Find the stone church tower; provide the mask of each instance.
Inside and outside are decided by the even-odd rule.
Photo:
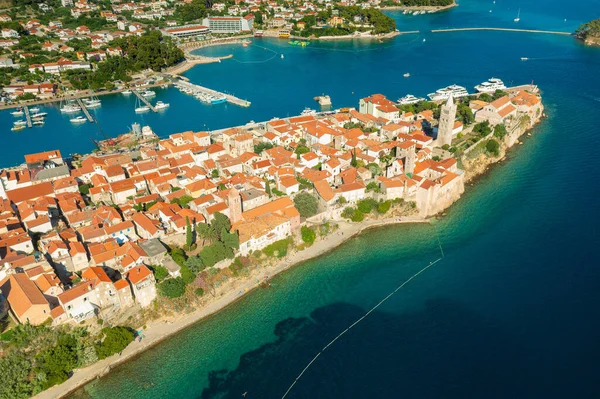
[[[241,197],[238,190],[232,188],[228,194],[228,203],[229,215],[231,223],[235,223],[242,219],[241,213],[242,215]]]
[[[456,116],[457,108],[456,104],[454,104],[452,96],[450,96],[445,104],[441,108],[440,119],[438,128],[437,139],[437,146],[441,147],[446,144],[451,145],[452,139],[452,132],[454,128],[454,124]]]

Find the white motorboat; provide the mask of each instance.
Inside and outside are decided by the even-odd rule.
[[[491,77],[488,81],[487,81],[475,86],[475,88],[478,92],[485,93],[493,93],[497,90],[501,90],[506,89],[506,87],[502,81],[501,79]]]
[[[315,115],[318,113],[314,110],[309,108],[305,108],[301,113],[302,116],[310,116]]]
[[[24,114],[25,113],[21,110],[19,110],[11,112],[11,115],[17,117],[23,116]]]
[[[71,104],[67,104],[60,108],[60,111],[64,113],[76,113],[81,111],[81,108],[77,105],[73,104],[69,103]]]
[[[125,90],[121,92],[123,95],[128,95],[132,94],[132,91],[130,90]]]
[[[101,106],[101,100],[96,97],[94,97],[87,99],[83,100],[83,101],[87,108],[97,108]]]
[[[406,78],[410,77],[410,73],[406,73],[402,75],[405,77]]]
[[[400,105],[404,105],[417,103],[423,101],[425,101],[425,98],[420,98],[410,94],[409,94],[397,100]]]
[[[146,98],[155,96],[157,94],[153,91],[151,90],[147,90],[143,92],[142,93],[141,95]]]
[[[27,124],[27,122],[23,120],[18,120],[20,121],[15,121],[14,124],[16,126],[26,126]]]
[[[23,125],[16,125],[11,128],[11,131],[17,131],[24,130],[26,127]]]
[[[169,103],[165,103],[161,101],[157,101],[157,102],[154,107],[155,107],[156,110],[162,110],[167,108],[171,105]]]
[[[39,113],[35,113],[31,115],[31,118],[43,118],[47,116],[49,114],[45,112],[41,112]]]
[[[470,95],[464,87],[454,84],[447,87],[436,90],[436,92],[428,94],[428,96],[432,101],[444,100],[448,99],[451,95],[454,98],[464,97]]]
[[[87,119],[81,116],[78,116],[69,120],[71,121],[69,122],[74,123],[84,123],[88,120]]]
[[[36,107],[32,107],[34,108],[30,108],[29,111],[32,113],[38,113],[40,110],[40,108]]]
[[[45,122],[44,120],[37,120],[33,122],[32,125],[37,126],[42,126],[46,123]]]

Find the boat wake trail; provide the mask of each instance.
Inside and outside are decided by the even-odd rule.
[[[231,59],[239,63],[244,64],[256,64],[265,63],[270,61],[277,57],[278,53],[275,51],[269,48],[252,44],[250,45],[256,47],[272,52],[273,54],[271,57],[265,60],[249,61],[243,61],[239,60],[234,57]]]
[[[321,354],[351,329],[365,319],[370,314],[410,282],[443,259],[444,255],[438,234],[438,243],[441,253],[441,257],[430,263],[403,282],[394,290],[373,307],[360,318],[339,334],[332,340],[323,347],[321,351],[316,354],[296,378],[282,397],[282,399],[285,399],[290,392],[303,375],[317,359]]]

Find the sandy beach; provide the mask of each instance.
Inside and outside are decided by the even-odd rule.
[[[147,324],[142,341],[134,341],[119,355],[115,355],[100,361],[86,368],[75,370],[73,376],[63,383],[38,394],[34,398],[45,399],[51,399],[61,398],[73,392],[91,381],[108,373],[112,367],[126,361],[159,343],[166,338],[225,308],[259,286],[265,275],[270,278],[288,269],[297,264],[321,255],[337,247],[365,230],[379,226],[409,223],[429,223],[429,219],[425,219],[416,217],[399,217],[375,220],[369,220],[359,224],[351,223],[344,221],[337,221],[339,228],[325,239],[315,242],[312,246],[300,251],[289,252],[288,256],[273,265],[252,270],[249,276],[232,279],[221,287],[212,301],[206,305],[189,314],[184,314],[152,321]]]

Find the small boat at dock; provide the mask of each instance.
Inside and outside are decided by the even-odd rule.
[[[133,93],[132,92],[131,90],[127,90],[120,92],[125,95],[129,95]]]
[[[24,114],[24,112],[20,109],[19,109],[16,111],[11,112],[11,115],[16,117],[23,116]]]
[[[223,95],[219,95],[221,96],[213,96],[210,101],[210,103],[214,105],[219,104],[225,103],[227,100],[227,98]]]
[[[141,95],[146,98],[155,96],[157,94],[153,91],[151,90],[147,90],[143,92],[142,91]]]
[[[32,107],[34,108],[30,108],[29,111],[32,113],[37,113],[41,110],[40,109],[39,107]]]
[[[165,103],[161,101],[157,101],[157,102],[154,107],[155,107],[156,110],[162,110],[167,108],[171,105],[169,103]]]
[[[26,126],[27,124],[27,122],[23,120],[18,120],[20,121],[15,121],[14,124],[16,126]]]
[[[70,119],[70,122],[73,123],[84,123],[88,120],[85,117],[79,116],[78,117]]]
[[[37,120],[32,123],[33,126],[43,126],[45,123],[45,121],[43,120]]]
[[[25,129],[26,127],[23,125],[16,125],[11,128],[11,131],[20,131]]]

